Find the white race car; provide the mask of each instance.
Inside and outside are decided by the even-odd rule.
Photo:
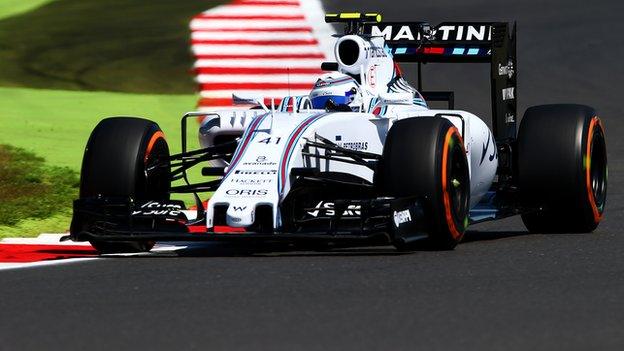
[[[85,150],[81,178],[80,197],[75,203],[70,239],[90,242],[102,253],[149,250],[156,240],[247,240],[333,243],[337,245],[392,244],[404,251],[424,246],[450,250],[459,242],[469,224],[520,214],[529,230],[543,232],[571,231],[588,232],[595,229],[603,214],[606,197],[607,167],[604,128],[592,108],[580,105],[547,105],[528,108],[518,133],[516,129],[516,78],[515,27],[510,30],[508,23],[443,23],[435,27],[424,23],[381,22],[379,14],[327,14],[327,22],[344,22],[346,28],[335,44],[336,61],[322,64],[329,73],[319,78],[309,96],[285,97],[279,106],[267,106],[261,96],[233,96],[238,103],[255,105],[249,109],[186,113],[182,120],[182,154],[170,155],[165,137],[156,123],[141,118],[119,117],[103,119],[92,133]],[[398,62],[422,63],[433,62],[478,62],[491,64],[492,132],[480,117],[453,107],[453,92],[423,92],[421,73],[416,90],[403,79],[398,68]],[[169,200],[171,193],[193,193],[215,191],[205,207],[196,194],[197,210],[187,210],[182,202]],[[199,130],[201,149],[188,151],[186,145],[187,119],[203,117]],[[207,181],[190,185],[186,170],[200,165]],[[446,110],[427,107],[431,100],[448,104]],[[187,184],[173,187],[172,182],[183,177]]]

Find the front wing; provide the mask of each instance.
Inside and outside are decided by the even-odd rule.
[[[365,200],[339,200],[333,215],[318,219],[313,226],[299,225],[270,230],[258,227],[239,228],[223,227],[205,228],[205,217],[197,220],[188,220],[181,209],[180,202],[151,201],[138,203],[130,198],[84,198],[75,201],[71,232],[67,238],[76,241],[223,241],[233,242],[248,241],[273,242],[333,242],[351,246],[388,244],[399,241],[407,243],[427,237],[430,225],[427,221],[428,206],[425,198],[381,198]],[[341,208],[347,208],[356,204],[361,207],[361,215],[358,221],[343,221]]]

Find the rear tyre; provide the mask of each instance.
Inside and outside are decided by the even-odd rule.
[[[168,168],[159,169],[155,171],[147,172],[147,167],[157,159],[169,156],[169,149],[163,133],[157,124],[148,120],[130,117],[114,117],[102,120],[94,129],[88,141],[84,154],[81,172],[80,191],[80,198],[101,196],[106,197],[132,197],[135,201],[152,200],[169,200],[170,177]],[[140,252],[149,251],[153,246],[155,242],[149,241],[126,242],[93,240],[90,244],[101,253],[111,253]],[[90,223],[88,218],[74,216],[72,223],[72,233],[79,232],[82,228],[86,228]]]
[[[519,187],[523,203],[530,211],[522,215],[522,219],[529,232],[552,233],[561,233],[565,232],[586,233],[593,231],[601,221],[606,201],[607,189],[607,156],[604,129],[594,110],[589,106],[560,104],[561,105],[545,105],[532,107],[527,110],[522,120],[518,138],[518,155]]]
[[[430,206],[431,224],[429,236],[427,240],[408,243],[400,238],[394,238],[393,244],[400,250],[411,250],[421,248],[429,248],[446,250],[454,248],[461,241],[467,225],[470,186],[468,167],[463,141],[456,127],[448,119],[431,117],[419,117],[405,119],[395,122],[389,132],[384,147],[382,159],[374,181],[383,195],[398,197],[420,196],[426,197]]]

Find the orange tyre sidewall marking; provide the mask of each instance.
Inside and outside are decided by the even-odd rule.
[[[442,162],[442,186],[444,206],[446,223],[450,232],[454,239],[459,240],[463,234],[457,229],[452,213],[450,195],[447,188],[447,166],[449,147],[453,135],[457,135],[458,138],[463,151],[463,141],[456,127],[452,127],[447,132],[445,136],[443,149]]]
[[[595,223],[600,222],[602,218],[602,214],[598,209],[591,185],[591,148],[593,136],[594,129],[596,125],[603,131],[602,125],[599,118],[595,115],[590,122],[587,141],[585,159],[585,170],[586,186],[588,197],[592,211]]]
[[[158,131],[153,134],[148,143],[145,154],[144,158],[144,162],[148,162],[147,161],[156,142],[159,138],[165,139],[164,133],[162,131]]]
[[[158,139],[163,138],[161,139],[166,140],[163,132],[162,131],[158,131],[153,134],[148,143],[145,154],[144,159],[144,163],[146,164],[149,157],[154,146]],[[147,241],[146,243],[149,248],[148,251],[152,249],[155,245],[156,241]]]

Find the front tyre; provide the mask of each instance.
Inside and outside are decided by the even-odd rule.
[[[452,249],[462,240],[468,221],[470,182],[466,154],[461,136],[456,127],[448,119],[432,117],[417,117],[400,120],[394,123],[387,136],[375,181],[382,195],[396,197],[421,196],[428,201],[430,213],[430,232],[427,240],[411,242],[405,238],[394,238],[393,244],[400,250],[411,250],[422,247],[447,250]]]
[[[518,139],[518,156],[519,186],[523,204],[530,210],[522,215],[522,219],[529,232],[552,233],[572,232],[579,233],[587,233],[595,230],[602,218],[606,202],[607,188],[607,156],[604,127],[591,106],[560,104],[530,107],[526,112],[521,123]]]
[[[92,132],[86,147],[81,170],[80,193],[80,198],[97,197],[132,197],[135,201],[152,200],[169,200],[170,179],[168,167],[164,167],[148,172],[148,166],[155,161],[169,156],[169,149],[163,133],[157,124],[151,121],[139,118],[129,117],[115,117],[102,120]],[[149,251],[155,244],[151,241],[137,241],[127,242],[96,240],[91,240],[91,244],[99,253],[120,253]],[[83,215],[74,215],[71,226],[71,233],[75,234],[89,227],[92,221]]]

